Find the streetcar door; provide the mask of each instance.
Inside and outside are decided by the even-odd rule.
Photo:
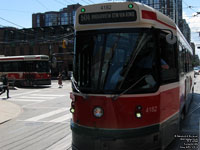
[[[34,73],[34,70],[35,66],[34,68],[34,62],[30,61],[32,62],[25,62],[25,74],[24,72],[25,78],[25,85],[32,86],[34,82],[34,77],[35,79],[34,75],[33,71]]]

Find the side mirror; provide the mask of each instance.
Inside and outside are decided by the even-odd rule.
[[[171,44],[175,44],[177,40],[175,36],[171,33],[170,33],[166,35],[166,39],[167,43]]]

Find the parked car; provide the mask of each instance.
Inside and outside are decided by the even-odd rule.
[[[194,67],[194,73],[195,75],[199,75],[200,73],[200,68],[198,67]]]

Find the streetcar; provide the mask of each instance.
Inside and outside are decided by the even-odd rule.
[[[82,6],[76,11],[75,34],[75,39],[74,62],[73,75],[71,79],[72,83],[72,93],[70,93],[72,118],[71,122],[72,138],[72,150],[145,150],[164,149],[174,140],[174,135],[178,133],[181,126],[181,121],[187,113],[194,89],[194,74],[192,62],[193,53],[190,46],[176,25],[171,19],[160,12],[146,5],[135,2],[115,2],[111,3],[107,3]]]
[[[0,59],[0,76],[4,75],[6,74],[8,78],[9,83],[12,87],[12,85],[17,86],[25,86],[44,85],[51,85],[50,65],[49,64],[49,56],[45,55],[26,55],[22,56],[1,56]]]

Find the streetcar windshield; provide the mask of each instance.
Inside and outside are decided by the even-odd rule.
[[[142,93],[155,91],[157,83],[157,78],[156,61],[156,48],[154,34],[150,29],[134,29],[130,30],[124,29],[125,30],[119,29],[121,30],[117,30],[89,31],[90,32],[81,31],[76,33],[76,45],[75,58],[74,77],[77,83],[77,87],[83,92],[88,93],[109,93],[113,94],[117,93],[122,92],[133,85],[136,82],[143,76],[147,75],[147,79],[146,77],[126,93]]]

